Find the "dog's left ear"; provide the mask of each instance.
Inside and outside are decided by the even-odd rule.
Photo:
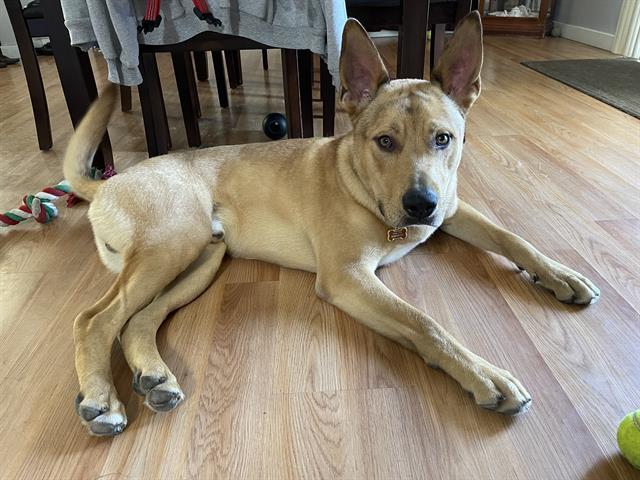
[[[356,115],[373,99],[379,86],[389,81],[389,76],[377,49],[362,25],[356,19],[348,19],[344,27],[342,37],[342,46],[340,58],[340,78],[342,86],[341,99],[346,110],[352,117]]]
[[[473,11],[464,18],[458,25],[452,37],[447,44],[431,76],[431,81],[440,85],[445,94],[452,98],[465,112],[469,109],[479,95],[481,86],[480,75],[483,58],[482,33],[482,23],[478,11]]]

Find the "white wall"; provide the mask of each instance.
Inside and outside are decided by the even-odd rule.
[[[623,0],[557,0],[554,18],[554,26],[559,28],[561,36],[570,39],[598,47],[610,51]]]
[[[0,40],[2,51],[4,54],[10,57],[20,57],[16,40],[9,19],[4,2],[5,1],[0,1]],[[37,48],[41,46],[49,40],[46,38],[34,39],[34,44]],[[24,6],[32,0],[21,0],[22,5]]]
[[[4,1],[0,2],[0,42],[2,45],[2,50],[5,55],[12,57],[18,57],[18,51],[15,39],[5,6]]]

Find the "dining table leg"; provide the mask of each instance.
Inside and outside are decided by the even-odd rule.
[[[401,55],[399,68],[397,74],[397,78],[415,78],[422,79],[424,74],[424,69],[427,23],[427,19],[429,7],[429,0],[403,0],[402,27],[401,48],[398,50]]]

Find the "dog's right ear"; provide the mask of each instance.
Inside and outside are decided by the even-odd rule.
[[[389,81],[389,76],[378,51],[363,26],[356,19],[348,19],[344,27],[342,37],[342,45],[340,59],[340,78],[342,86],[341,96],[342,104],[352,118],[360,113],[365,106],[373,99],[379,86]]]

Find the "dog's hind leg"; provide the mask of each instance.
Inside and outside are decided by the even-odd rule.
[[[145,404],[154,411],[170,411],[184,399],[184,395],[175,377],[159,354],[156,342],[156,332],[169,313],[194,300],[211,284],[223,258],[226,248],[223,242],[208,244],[198,258],[170,284],[157,295],[152,302],[133,316],[123,329],[120,339],[126,359],[134,374],[133,383],[134,390],[139,394],[145,396]]]
[[[141,248],[129,254],[122,271],[114,284],[103,298],[94,306],[77,317],[74,324],[75,360],[80,387],[76,402],[77,412],[83,422],[94,435],[114,435],[119,433],[126,427],[126,416],[124,406],[119,400],[112,379],[110,361],[113,342],[127,320],[147,305],[169,284],[196,259],[210,240],[210,232],[199,235],[195,232],[191,232],[190,242],[185,242],[176,240],[162,245],[162,249],[155,245]]]

